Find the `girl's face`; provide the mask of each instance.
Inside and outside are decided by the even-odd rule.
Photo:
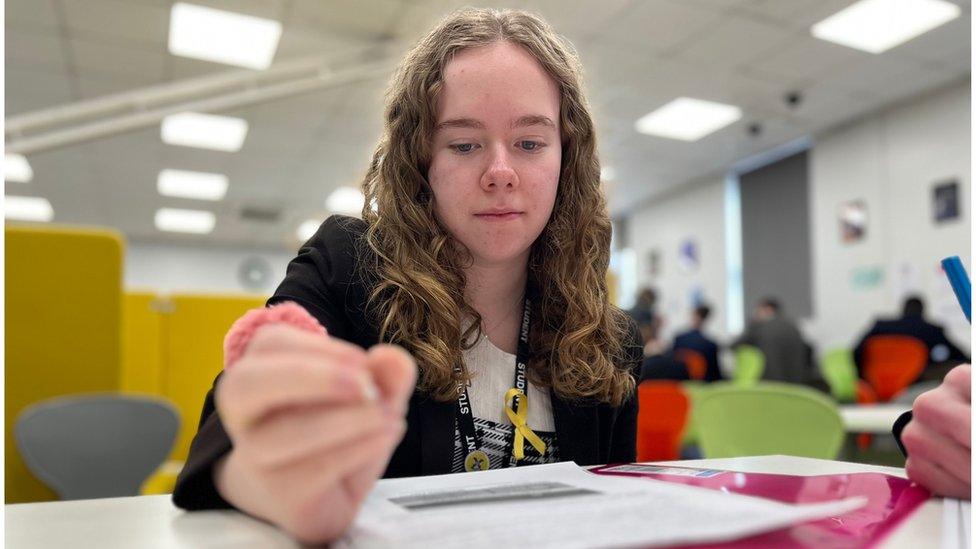
[[[435,198],[435,210],[439,220],[471,253],[476,263],[485,266],[500,265],[527,258],[531,246],[548,222],[556,196],[561,167],[560,96],[556,84],[533,57],[518,46],[505,41],[487,46],[462,50],[445,66],[443,86],[437,102],[437,126],[433,139],[428,180]]]

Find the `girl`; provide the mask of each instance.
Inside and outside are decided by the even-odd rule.
[[[306,543],[328,541],[341,535],[378,477],[416,476],[561,461],[589,464],[633,461],[635,452],[636,403],[632,373],[641,357],[640,335],[626,315],[609,303],[606,284],[611,228],[600,187],[593,124],[582,89],[580,64],[571,49],[540,18],[518,11],[465,10],[446,18],[408,54],[397,70],[387,95],[384,132],[363,183],[367,200],[362,220],[331,216],[299,252],[266,309],[249,313],[232,327],[225,343],[225,369],[207,395],[198,432],[174,493],[175,504],[186,509],[233,507],[276,524]]]

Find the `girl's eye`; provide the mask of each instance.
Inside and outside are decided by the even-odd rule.
[[[524,140],[519,142],[520,147],[527,151],[531,151],[539,149],[543,146],[540,142],[528,140]]]
[[[475,145],[472,143],[459,143],[461,144],[456,144],[449,146],[459,153],[469,153],[474,149]]]

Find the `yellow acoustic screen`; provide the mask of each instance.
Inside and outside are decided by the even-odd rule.
[[[5,502],[16,503],[57,499],[54,494],[32,476],[22,462],[13,437],[13,429],[18,414],[27,405],[52,397],[73,393],[114,391],[118,389],[120,365],[120,327],[123,241],[119,234],[109,230],[56,227],[33,228],[8,225],[5,231],[5,341]]]

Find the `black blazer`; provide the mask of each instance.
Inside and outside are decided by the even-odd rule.
[[[860,339],[854,351],[854,359],[860,372],[863,367],[863,356],[867,339],[875,335],[902,335],[916,338],[926,346],[929,352],[929,364],[935,363],[931,357],[932,350],[939,345],[945,346],[948,356],[942,361],[956,364],[969,362],[969,357],[946,337],[943,326],[927,322],[921,315],[884,320],[876,320],[872,327]]]
[[[269,301],[269,305],[285,301],[293,301],[304,307],[327,329],[329,334],[368,349],[378,342],[377,321],[364,310],[371,284],[369,274],[356,266],[370,264],[369,250],[361,238],[367,226],[362,220],[340,216],[328,218],[289,264],[285,278]],[[567,401],[550,392],[560,459],[583,465],[630,462],[635,459],[637,400],[633,396],[619,407],[593,401]],[[383,476],[387,478],[451,473],[453,455],[456,403],[436,401],[417,391],[411,397],[406,418],[407,431],[395,451]],[[187,461],[178,478],[172,499],[177,506],[189,510],[232,507],[217,492],[212,479],[212,467],[232,446],[214,406],[214,389],[221,378],[219,374],[205,399],[197,433],[191,445]],[[626,362],[617,366],[632,372],[639,363],[642,353],[639,332],[632,322],[626,348]]]
[[[700,330],[693,329],[676,336],[672,349],[687,349],[695,351],[703,355],[707,364],[704,381],[718,381],[723,379],[718,361],[718,345],[713,341],[707,338]]]

